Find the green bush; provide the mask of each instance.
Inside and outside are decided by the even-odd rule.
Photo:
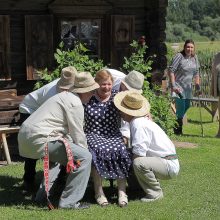
[[[69,66],[73,66],[79,71],[88,71],[94,75],[100,69],[104,68],[103,61],[90,59],[88,55],[86,55],[87,49],[80,43],[76,44],[75,48],[70,51],[65,51],[63,48],[63,43],[60,43],[59,47],[54,55],[57,63],[57,68],[53,72],[49,73],[46,69],[40,73],[42,80],[37,82],[35,86],[36,88],[40,88],[45,82],[49,82],[60,77],[60,73],[63,68]],[[162,127],[162,128],[168,135],[172,134],[175,122],[175,118],[170,109],[170,100],[168,96],[160,95],[159,89],[155,88],[151,90],[147,81],[144,83],[143,94],[149,101],[151,105],[151,113],[155,122]],[[145,45],[140,46],[137,41],[133,41],[131,45],[132,51],[133,51],[130,57],[125,57],[123,66],[122,64],[122,69],[127,72],[134,70],[138,71],[142,73],[147,77],[151,76],[150,72],[152,63],[153,63],[152,58],[155,56],[151,57],[145,58],[147,46]]]
[[[169,97],[165,95],[161,95],[160,89],[155,87],[152,91],[149,86],[149,82],[145,81],[144,84],[143,90],[143,94],[148,100],[151,106],[151,113],[154,121],[169,135],[173,134],[173,126],[174,128],[176,122],[174,114],[171,111],[171,107],[170,105],[171,101]],[[144,76],[149,76],[149,71],[152,69],[151,66],[153,62],[152,57],[148,57],[145,61],[145,56],[147,47],[146,45],[142,46],[138,45],[138,44],[135,40],[131,45],[133,52],[130,57],[126,57],[124,58],[125,62],[123,65],[123,69],[124,69],[128,72],[132,70],[136,70],[146,75]]]
[[[62,41],[59,45],[59,48],[56,49],[56,53],[54,55],[57,65],[57,67],[53,72],[49,73],[46,68],[44,71],[39,72],[40,77],[41,75],[41,80],[36,83],[35,85],[35,89],[41,88],[40,87],[44,84],[50,82],[60,77],[61,70],[65,67],[70,66],[74,66],[77,70],[78,71],[84,71],[89,72],[93,75],[99,70],[103,68],[104,68],[103,61],[99,59],[97,60],[92,59],[87,55],[88,49],[82,44],[78,42],[73,50],[67,50],[69,51],[64,50],[64,45]]]
[[[138,71],[142,73],[146,76],[150,76],[150,70],[152,69],[151,66],[153,62],[151,58],[153,57],[147,57],[149,58],[145,59],[146,49],[148,48],[147,45],[144,45],[140,46],[137,41],[133,41],[130,45],[133,51],[130,57],[124,57],[124,64],[122,65],[122,69],[127,72],[134,70]]]
[[[149,87],[149,83],[145,81],[143,89],[143,94],[148,100],[151,106],[151,114],[154,121],[156,123],[169,135],[172,135],[173,133],[173,129],[176,124],[176,118],[174,114],[172,113],[171,108],[171,99],[169,95],[162,95],[159,88],[155,87],[152,91]]]

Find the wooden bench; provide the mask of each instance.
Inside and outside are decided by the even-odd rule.
[[[200,98],[196,97],[194,97],[190,99],[192,102],[196,102],[198,104],[199,100],[201,104],[201,107],[203,107],[210,113],[212,117],[212,121],[217,120],[219,119],[218,110],[218,103],[219,99],[218,98],[214,98],[210,97],[212,98],[198,97]]]
[[[5,126],[0,126],[0,145],[1,149],[3,146],[3,148],[8,165],[9,164],[11,164],[11,159],[9,150],[7,142],[7,134],[13,133],[17,133],[19,131],[20,127],[21,126],[11,126],[7,125],[9,126],[3,125]]]
[[[19,111],[19,105],[23,99],[25,97],[23,96],[17,96],[17,93],[15,89],[10,89],[12,90],[0,90],[0,148],[4,150],[5,156],[7,161],[7,165],[11,163],[11,159],[8,146],[7,139],[12,133],[16,133],[19,131],[20,127],[18,124],[20,116]]]

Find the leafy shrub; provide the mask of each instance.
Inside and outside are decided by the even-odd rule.
[[[165,95],[161,95],[160,89],[155,87],[152,91],[149,86],[149,82],[145,81],[144,84],[143,90],[143,94],[148,100],[151,106],[151,113],[154,121],[170,136],[173,132],[173,128],[176,122],[175,121],[175,116],[172,114],[170,105],[171,101],[169,97]],[[132,47],[133,52],[130,57],[126,57],[124,58],[125,62],[123,65],[123,69],[124,69],[128,72],[132,70],[134,70],[138,71],[142,73],[146,76],[149,76],[149,71],[152,69],[151,66],[153,62],[152,57],[148,57],[145,61],[145,56],[147,47],[146,45],[142,46],[138,45],[137,41],[133,41],[133,43],[129,45]]]
[[[40,77],[41,75],[41,80],[36,83],[35,85],[35,89],[39,88],[44,84],[52,81],[60,77],[61,70],[65,67],[70,66],[74,66],[77,70],[78,71],[84,71],[89,72],[93,75],[99,70],[103,68],[104,68],[103,61],[99,59],[97,60],[92,59],[87,55],[88,49],[82,44],[78,42],[73,50],[64,50],[64,46],[63,42],[61,42],[56,50],[56,52],[54,55],[57,65],[57,67],[53,72],[49,73],[46,68],[44,71],[39,72]]]
[[[130,57],[124,57],[124,64],[121,66],[123,67],[122,69],[128,72],[134,70],[138,71],[142,73],[146,76],[149,76],[150,74],[151,66],[153,62],[151,58],[153,57],[147,57],[149,58],[145,59],[146,49],[148,48],[147,45],[144,45],[140,46],[137,41],[133,41],[130,45],[132,47],[132,51],[133,51]]]
[[[173,133],[173,129],[176,123],[176,118],[174,114],[172,113],[171,108],[171,99],[169,95],[161,95],[160,91],[159,93],[157,92],[161,90],[160,89],[155,87],[153,90],[150,90],[149,87],[149,83],[145,81],[143,91],[143,95],[147,98],[151,106],[151,112],[154,122],[158,124],[168,135],[172,135]]]

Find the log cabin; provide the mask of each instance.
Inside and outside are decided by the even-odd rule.
[[[146,37],[147,51],[148,55],[156,54],[157,56],[153,65],[153,69],[158,69],[162,71],[166,68],[166,44],[165,46],[166,9],[169,0],[74,0],[0,0],[0,89],[16,89],[18,95],[23,95],[31,92],[38,76],[36,70],[47,68],[51,71],[56,65],[54,61],[54,51],[62,40],[68,48],[71,48],[71,40],[76,39],[87,44],[91,52],[91,56],[100,58],[104,60],[105,64],[111,64],[111,68],[116,68],[120,66],[124,57],[130,53],[129,44],[143,35]]]
[[[36,71],[44,69],[53,70],[56,66],[54,58],[54,53],[60,42],[63,41],[66,48],[71,49],[75,40],[85,43],[90,51],[91,58],[99,58],[103,60],[105,65],[110,63],[112,68],[117,68],[121,66],[124,56],[128,56],[131,53],[129,45],[133,40],[138,40],[141,36],[145,36],[147,47],[147,56],[157,54],[153,64],[153,70],[162,71],[166,68],[167,63],[166,56],[167,51],[165,43],[166,11],[168,0],[60,0],[0,0],[0,120],[1,136],[6,137],[6,133],[1,131],[8,131],[8,125],[11,130],[9,133],[17,129],[16,124],[19,120],[19,115],[18,106],[24,95],[32,91],[36,82],[39,77]],[[16,134],[12,134],[9,140],[11,146],[15,146],[14,150],[16,155],[18,154],[16,139]],[[8,153],[7,161],[10,163],[10,156],[5,138],[5,147]],[[4,140],[0,138],[0,144]]]

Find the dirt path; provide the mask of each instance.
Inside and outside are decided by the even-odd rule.
[[[186,142],[173,141],[174,145],[178,148],[194,148],[198,147],[198,144],[194,143]]]

